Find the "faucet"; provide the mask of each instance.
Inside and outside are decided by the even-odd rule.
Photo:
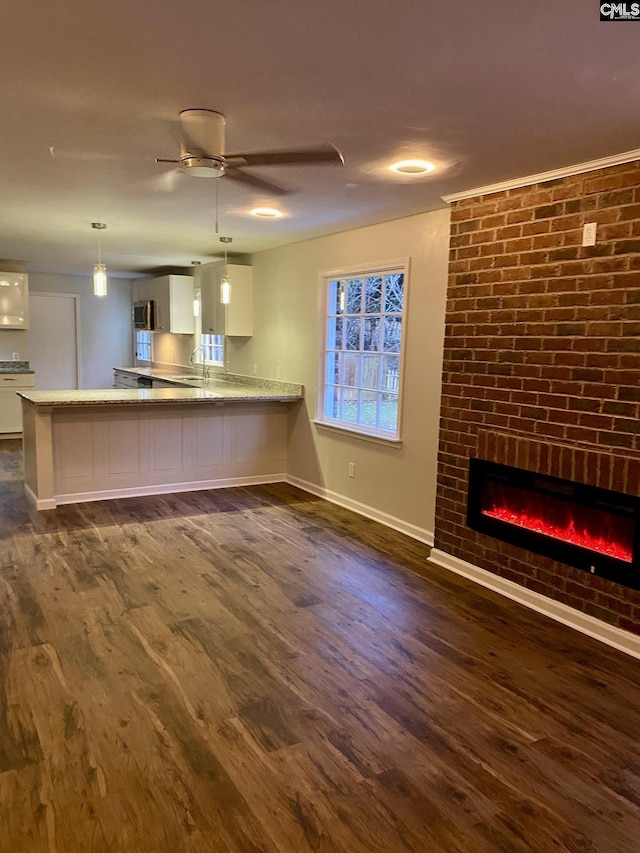
[[[203,380],[207,378],[207,370],[205,358],[205,348],[202,346],[196,346],[192,352],[189,358],[190,363],[193,364],[194,362],[194,357],[197,352],[200,351],[202,352],[202,376]]]

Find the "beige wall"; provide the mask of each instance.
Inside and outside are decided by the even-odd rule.
[[[184,366],[190,366],[190,356],[196,344],[194,335],[162,333],[157,332],[152,334],[151,338],[152,344],[152,361],[156,364],[162,364]],[[197,353],[197,358],[201,358],[201,353]]]
[[[449,210],[441,210],[286,246],[254,255],[255,332],[251,339],[231,339],[227,352],[229,371],[250,374],[256,369],[259,376],[274,377],[304,383],[306,400],[291,417],[288,473],[324,494],[429,540],[434,526],[436,467],[449,230]],[[404,258],[410,258],[408,326],[406,341],[402,447],[384,445],[316,427],[311,422],[315,415],[318,373],[319,297],[318,273],[326,270]],[[356,478],[347,476],[348,462],[355,462]]]

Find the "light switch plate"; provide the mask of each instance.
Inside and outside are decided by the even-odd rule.
[[[594,222],[590,223],[585,223],[583,227],[583,232],[582,247],[596,246],[596,235],[597,223]]]

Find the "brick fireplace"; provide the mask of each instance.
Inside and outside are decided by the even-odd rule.
[[[453,203],[438,468],[435,548],[616,626],[640,634],[640,590],[589,573],[470,529],[466,524],[469,457],[474,457],[635,496],[640,492],[640,162],[633,162]],[[583,224],[597,222],[597,245],[581,247]]]

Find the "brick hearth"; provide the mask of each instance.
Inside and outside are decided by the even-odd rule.
[[[627,164],[453,203],[441,416],[435,536],[436,548],[615,625],[640,634],[640,593],[477,533],[466,527],[467,470],[470,455],[636,495],[640,494],[640,162]],[[596,247],[582,248],[582,226],[589,221],[598,223]]]

